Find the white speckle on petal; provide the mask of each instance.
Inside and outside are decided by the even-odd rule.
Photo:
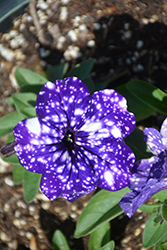
[[[108,185],[113,185],[114,183],[114,179],[112,174],[111,171],[108,170],[104,172],[104,179],[107,181]]]
[[[119,129],[115,126],[113,126],[111,130],[111,134],[116,138],[120,138],[121,137],[121,133]]]
[[[41,127],[37,117],[29,119],[27,119],[26,124],[26,126],[30,133],[31,131],[32,133],[38,135],[36,136],[40,136],[41,132]]]
[[[79,109],[75,109],[74,115],[82,115],[83,114],[83,110],[78,108]]]
[[[55,85],[55,84],[49,81],[46,83],[46,87],[49,89],[54,89]]]

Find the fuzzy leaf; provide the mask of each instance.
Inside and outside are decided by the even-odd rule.
[[[22,117],[19,113],[15,111],[15,112],[9,114],[1,118],[0,119],[0,137],[4,136],[12,132],[13,130],[13,129],[22,118]]]
[[[163,114],[167,115],[167,94],[161,90],[150,84],[149,83],[137,80],[135,80],[127,83],[127,89],[136,97],[149,106],[159,112]]]
[[[82,80],[86,77],[88,76],[92,69],[94,65],[94,59],[91,58],[87,60],[76,65],[68,72],[67,77],[74,76],[78,77],[81,81]]]
[[[154,245],[166,234],[167,228],[167,223],[165,221],[161,224],[156,224],[155,226],[154,220],[157,216],[157,214],[153,213],[149,218],[146,224],[143,234],[143,244],[145,248],[146,248],[150,247]]]
[[[124,188],[124,189],[117,191],[113,192],[104,190],[102,190],[95,195],[90,201],[81,214],[78,220],[75,233],[75,237],[78,238],[86,235],[91,233],[93,231],[104,222],[107,222],[121,214],[123,212],[118,204],[121,199],[125,193],[126,194],[128,192],[128,188]]]
[[[98,250],[103,246],[109,242],[110,238],[110,224],[111,223],[108,222],[104,223],[94,231],[91,233],[89,241],[89,250]]]
[[[27,203],[31,202],[35,197],[38,192],[41,178],[42,175],[37,173],[35,173],[28,171],[25,169],[24,168],[23,182],[24,198]]]
[[[53,241],[53,249],[56,250],[70,250],[69,246],[66,240],[66,239],[60,230],[56,230],[53,236],[52,243]]]

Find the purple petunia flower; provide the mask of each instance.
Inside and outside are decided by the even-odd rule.
[[[163,123],[161,128],[160,133],[154,128],[148,128],[144,129],[144,134],[145,132],[144,138],[146,142],[148,147],[153,154],[156,155],[148,159],[144,159],[137,162],[134,166],[132,170],[132,176],[130,180],[129,187],[132,191],[126,194],[119,203],[121,207],[128,216],[131,217],[139,206],[140,206],[148,199],[156,193],[162,190],[167,189],[167,117]]]
[[[91,96],[86,86],[82,81],[75,77],[70,77],[63,80],[57,80],[56,83],[47,82],[41,90],[38,95],[36,103],[36,109],[37,117],[26,119],[18,123],[14,129],[15,142],[14,149],[22,166],[28,170],[37,173],[41,173],[42,177],[40,186],[42,191],[49,199],[53,200],[59,197],[64,197],[69,201],[73,201],[83,195],[95,190],[98,185],[100,188],[113,191],[121,189],[128,185],[130,175],[130,171],[134,163],[135,157],[129,147],[125,144],[123,139],[132,132],[135,126],[135,119],[133,114],[127,111],[126,99],[113,90],[109,89],[96,92]]]

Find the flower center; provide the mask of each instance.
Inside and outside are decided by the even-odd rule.
[[[74,133],[72,131],[68,130],[66,133],[65,137],[63,138],[63,142],[66,148],[71,151],[73,148],[74,150],[75,144]]]

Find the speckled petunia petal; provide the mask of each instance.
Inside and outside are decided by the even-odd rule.
[[[166,148],[162,141],[162,137],[158,130],[157,130],[153,128],[145,128],[144,131],[144,138],[146,142],[146,143],[150,150],[153,154],[157,155]]]
[[[132,172],[132,176],[130,180],[129,187],[132,191],[132,192],[127,193],[121,200],[119,204],[126,214],[130,217],[133,215],[137,208],[141,205],[148,199],[156,193],[162,190],[167,189],[167,173],[166,166],[167,156],[167,152],[163,151],[159,156],[160,157],[152,157],[149,159],[144,159],[142,160],[137,162],[134,167]]]

